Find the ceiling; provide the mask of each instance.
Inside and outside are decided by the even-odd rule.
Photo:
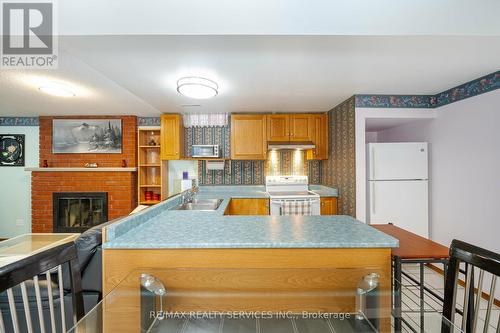
[[[282,36],[218,36],[108,35],[104,36],[65,36],[59,38],[59,66],[57,70],[36,71],[0,70],[0,116],[77,115],[123,115],[156,116],[164,112],[277,112],[326,111],[354,94],[434,94],[500,69],[500,37],[494,36]],[[176,79],[189,75],[204,76],[216,81],[220,87],[219,96],[209,100],[196,100],[185,98],[176,92]],[[39,82],[47,79],[66,82],[75,88],[76,98],[59,98],[43,94],[38,91]]]
[[[151,0],[140,2],[136,0],[66,0],[57,2],[59,35],[143,35],[147,34],[162,35],[332,35],[346,36],[359,35],[478,35],[500,35],[500,21],[497,16],[500,11],[500,2],[496,0],[481,0],[480,2],[467,0],[378,0],[374,1],[360,0],[170,0]]]

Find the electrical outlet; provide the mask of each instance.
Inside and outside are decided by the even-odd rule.
[[[24,226],[24,219],[16,219],[16,226]]]

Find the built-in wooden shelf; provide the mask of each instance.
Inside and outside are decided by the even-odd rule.
[[[141,205],[153,205],[161,202],[157,200],[146,200],[146,191],[150,191],[154,194],[160,194],[161,200],[163,200],[168,196],[167,190],[168,188],[166,180],[168,172],[168,162],[161,160],[160,152],[161,146],[161,127],[138,127],[138,200]],[[154,145],[149,144],[153,139],[156,144]]]
[[[156,201],[153,200],[149,201],[140,201],[140,204],[143,205],[152,205],[160,203],[160,201]]]

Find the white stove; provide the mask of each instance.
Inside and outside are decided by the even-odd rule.
[[[320,195],[308,190],[308,176],[266,176],[266,190],[270,198],[270,211],[271,215],[320,215]]]

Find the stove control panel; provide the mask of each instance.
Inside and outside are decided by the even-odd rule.
[[[306,176],[266,176],[266,185],[307,185],[308,183],[308,177]]]

